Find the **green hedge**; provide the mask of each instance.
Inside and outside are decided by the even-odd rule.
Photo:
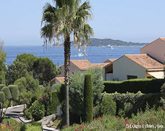
[[[8,87],[3,87],[2,90],[4,92],[6,99],[10,100],[12,97],[10,90]]]
[[[17,85],[9,85],[8,87],[10,90],[12,98],[12,100],[17,101],[19,98],[19,90]]]
[[[0,84],[0,91],[4,86],[5,88],[5,84]]]
[[[164,79],[136,79],[138,80],[133,79],[135,80],[119,81],[105,81],[104,84],[105,86],[104,91],[108,93],[116,93],[114,92],[123,93],[129,92],[134,93],[138,93],[136,92],[141,91],[143,93],[159,93],[161,88],[161,87],[165,81]]]
[[[5,101],[5,96],[4,92],[0,91],[0,103],[4,103]]]
[[[144,94],[140,92],[139,92],[135,94],[133,93],[104,93],[104,97],[102,98],[106,97],[107,100],[113,98],[113,99],[116,103],[116,115],[128,117],[131,117],[132,114],[135,114],[140,111],[144,111],[148,108],[155,108],[162,107],[161,101],[160,101],[163,96],[164,98],[164,95],[159,93],[154,93]],[[112,105],[109,105],[109,109],[111,106]]]

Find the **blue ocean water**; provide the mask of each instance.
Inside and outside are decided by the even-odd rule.
[[[86,56],[79,55],[79,52],[77,48],[72,47],[71,50],[71,59],[87,59],[91,61],[96,63],[103,62],[107,59],[114,58],[118,58],[124,54],[135,54],[140,53],[140,46],[123,46],[105,47],[100,47],[89,46],[86,50]],[[4,46],[4,51],[5,51],[7,55],[6,62],[8,64],[12,64],[12,63],[18,54],[26,53],[30,53],[36,56],[41,57],[47,57],[51,59],[55,64],[59,65],[63,64],[64,53],[63,48],[64,47],[48,47],[47,49],[42,47],[43,46],[6,46],[5,48]]]

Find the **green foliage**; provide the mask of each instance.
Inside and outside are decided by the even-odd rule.
[[[101,114],[108,115],[116,115],[116,102],[114,101],[112,96],[108,96],[105,94],[104,93],[101,103],[101,107],[100,111],[101,109]]]
[[[36,100],[29,109],[29,111],[31,114],[32,118],[36,121],[37,121],[43,118],[44,114],[45,114],[45,110],[44,105],[43,105],[37,100]]]
[[[6,74],[6,67],[5,62],[6,56],[5,52],[1,49],[0,50],[0,82],[1,84],[5,84],[6,83],[5,79],[6,77],[5,78]]]
[[[26,104],[28,108],[30,106],[32,97],[33,95],[31,91],[23,91],[25,92],[20,92],[19,103],[22,104]]]
[[[38,79],[40,83],[41,84],[46,84],[51,81],[49,80],[52,80],[57,74],[58,73],[57,68],[50,59],[46,58],[38,58],[34,63],[33,68],[33,72],[34,78]]]
[[[14,82],[14,85],[17,85],[19,89],[20,92],[25,91],[26,91],[28,83],[27,82],[26,77],[22,77],[18,79]]]
[[[40,124],[38,123],[32,123],[30,124],[26,124],[26,128],[27,126],[26,131],[41,131],[42,129]]]
[[[12,100],[17,101],[18,101],[19,97],[19,93],[18,86],[16,85],[9,85],[8,87],[11,93],[12,99]]]
[[[17,85],[20,91],[25,91],[23,90],[27,91],[25,90],[29,91],[32,91],[34,93],[37,89],[38,91],[39,84],[38,80],[33,78],[33,76],[28,74],[24,75],[26,76],[19,78],[21,79],[17,79],[14,83],[16,85]]]
[[[161,87],[161,93],[165,93],[165,82]]]
[[[31,54],[29,54],[23,53],[25,54],[18,55],[15,61],[18,61],[25,64],[26,66],[26,70],[29,72],[33,70],[33,65],[35,61],[37,58],[37,57]]]
[[[26,119],[32,119],[32,115],[30,111],[28,110],[30,109],[25,109],[24,111],[24,115]]]
[[[66,128],[62,129],[62,131],[80,131],[78,130],[84,131],[88,131],[92,130],[97,131],[124,131],[128,130],[129,131],[138,130],[142,131],[155,130],[161,131],[164,130],[160,128],[158,129],[151,128],[153,129],[145,128],[137,129],[136,127],[133,129],[128,129],[125,124],[142,125],[159,125],[163,125],[164,128],[165,126],[165,120],[164,115],[165,117],[165,111],[159,108],[157,110],[153,109],[146,110],[145,112],[140,112],[136,114],[138,115],[131,117],[133,118],[127,119],[122,118],[124,117],[118,117],[109,115],[105,115],[94,120],[90,123],[83,123],[80,125],[76,124]]]
[[[20,131],[26,131],[27,127],[26,129],[26,124],[22,123],[20,129]]]
[[[7,83],[9,84],[13,84],[15,80],[16,80],[26,75],[28,72],[26,69],[26,67],[25,63],[20,62],[18,61],[14,61],[13,64],[8,67],[7,74]]]
[[[20,128],[21,124],[19,122],[12,118],[5,118],[4,117],[2,126],[0,126],[0,131],[20,131]],[[10,124],[9,126],[7,125]]]
[[[49,87],[45,88],[45,89],[42,95],[39,100],[40,100],[40,102],[44,105],[45,109],[45,114],[47,117],[48,113],[48,107],[49,109],[48,105],[49,107],[51,100],[51,91]]]
[[[50,103],[48,107],[48,110],[49,114],[52,114],[56,113],[57,108],[60,104],[60,102],[58,96],[58,92],[52,92]]]
[[[34,78],[38,79],[41,84],[48,83],[51,79],[55,77],[57,73],[58,72],[56,67],[53,63],[52,61],[47,58],[40,58],[36,57],[31,54],[21,54],[20,56],[19,54],[13,63],[13,64],[8,67],[7,76],[7,82],[8,84],[12,84],[18,79],[22,77],[26,77],[27,74],[29,74],[33,76]]]
[[[0,84],[0,91],[4,86],[5,88],[5,84]]]
[[[3,87],[2,90],[4,93],[7,100],[8,98],[8,100],[12,99],[12,97],[9,87]]]
[[[84,118],[85,122],[91,122],[93,119],[93,91],[91,75],[85,75],[84,86]]]
[[[0,103],[4,103],[5,101],[5,96],[4,92],[0,91]]]
[[[112,93],[116,92],[123,93],[129,92],[134,93],[138,93],[136,92],[141,91],[143,93],[159,93],[161,87],[164,82],[164,80],[162,79],[138,79],[136,80],[119,81],[105,81],[104,83],[105,87],[104,91],[108,93]]]
[[[110,97],[112,97],[116,103],[116,114],[120,116],[129,117],[130,117],[134,114],[135,114],[140,111],[145,111],[146,109],[147,104],[149,108],[153,108],[153,107],[157,108],[161,106],[160,100],[162,96],[160,93],[143,94],[140,92],[139,92],[135,94],[133,93],[125,93],[121,94],[119,93],[115,93],[111,94],[105,93],[104,96],[112,98]]]
[[[83,101],[84,95],[83,97],[84,87],[84,78],[85,74],[91,74],[92,83],[93,87],[93,107],[94,105],[93,112],[94,116],[98,115],[99,113],[99,108],[102,96],[102,94],[101,94],[104,88],[103,82],[102,71],[101,69],[92,69],[82,73],[78,72],[72,75],[70,79],[70,87],[69,85],[70,91],[70,112],[74,115],[70,116],[78,119],[81,121],[80,119],[82,118],[83,114]],[[80,117],[78,118],[75,117]]]

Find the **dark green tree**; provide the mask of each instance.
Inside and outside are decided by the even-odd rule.
[[[31,54],[20,54],[22,55],[18,55],[14,61],[13,64],[12,64],[8,67],[7,74],[7,83],[9,84],[13,84],[15,80],[19,79],[19,78],[23,77],[27,74],[32,74],[33,67],[34,61],[38,58],[36,57]]]
[[[46,84],[50,82],[57,74],[58,72],[57,68],[51,60],[47,58],[39,58],[34,62],[33,67],[33,72],[34,78],[38,79],[40,84]]]
[[[6,79],[5,81],[6,71],[6,64],[5,66],[6,55],[4,51],[3,50],[3,43],[4,42],[0,41],[0,84],[5,84]]]
[[[85,75],[84,86],[84,118],[85,122],[91,122],[93,119],[93,91],[92,82],[91,75]]]

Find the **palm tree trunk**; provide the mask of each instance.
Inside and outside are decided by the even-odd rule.
[[[69,118],[70,120],[69,115],[69,72],[70,58],[70,47],[71,49],[70,44],[70,37],[71,36],[67,35],[64,42],[64,70],[65,84],[66,91],[64,92],[66,93],[65,96],[66,94],[65,98],[66,96],[65,100],[65,104],[66,108],[65,106],[66,112],[65,110],[66,115],[65,113],[66,117],[66,126],[69,126],[70,125]]]

